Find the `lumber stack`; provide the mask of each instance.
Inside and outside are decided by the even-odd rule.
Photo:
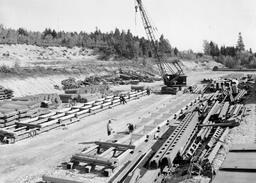
[[[16,97],[16,101],[8,101],[1,103],[0,108],[0,121],[1,125],[0,132],[0,142],[7,143],[14,143],[17,141],[25,139],[56,128],[74,123],[87,116],[95,114],[121,104],[119,96],[112,96],[106,96],[103,98],[99,98],[93,101],[84,103],[78,103],[70,107],[54,110],[40,108],[40,102],[34,101],[18,101]],[[134,100],[146,95],[146,91],[136,92],[134,91],[129,93],[125,97],[126,101]]]
[[[15,124],[16,122],[25,118],[31,118],[36,117],[40,115],[45,113],[45,110],[40,109],[41,102],[31,101],[7,101],[0,104],[0,128],[11,126]]]
[[[101,95],[96,93],[94,94],[87,93],[81,94],[75,93],[71,93],[71,90],[69,91],[68,92],[64,94],[60,94],[59,96],[61,101],[63,102],[61,103],[68,103],[74,101],[81,103],[84,103],[98,99],[98,98],[102,96]]]
[[[70,103],[71,101],[76,99],[77,97],[78,99],[78,94],[60,94],[59,96],[61,101],[63,102],[61,103]]]
[[[18,116],[18,112],[14,110],[10,109],[8,109],[0,108],[0,128],[8,127],[9,126],[13,125],[17,122]]]
[[[18,101],[22,103],[27,102],[27,103],[31,102],[32,104],[34,101],[35,106],[36,105],[40,104],[41,106],[41,103],[47,101],[49,103],[50,107],[56,107],[60,105],[61,104],[61,100],[58,94],[39,94],[35,95],[28,95],[30,96],[18,97],[11,100],[15,101],[19,102]],[[34,107],[32,106],[30,105],[30,107]]]
[[[137,91],[141,91],[145,90],[145,86],[131,86],[131,90]]]
[[[11,99],[13,96],[13,91],[9,89],[7,89],[2,86],[0,86],[0,101],[7,99]]]

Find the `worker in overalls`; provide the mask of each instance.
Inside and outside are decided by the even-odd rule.
[[[149,94],[150,96],[151,92],[150,88],[147,88],[146,90],[148,96]]]
[[[126,104],[127,103],[125,98],[124,95],[120,95],[119,100],[120,98],[120,103],[122,104]]]
[[[133,124],[129,123],[127,125],[128,127],[128,131],[130,135],[134,130],[135,126]]]
[[[110,136],[113,130],[111,122],[111,120],[109,120],[107,124],[107,132],[108,136]]]

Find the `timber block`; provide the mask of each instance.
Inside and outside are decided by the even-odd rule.
[[[67,170],[72,169],[72,164],[74,163],[67,163],[66,165],[66,169],[69,169]]]
[[[109,168],[108,168],[104,170],[104,173],[103,171],[104,176],[109,177],[113,174],[113,170]]]
[[[79,165],[79,162],[77,161],[73,161],[69,163],[67,163],[67,167],[66,165],[67,169],[75,169],[75,167]]]
[[[162,172],[164,175],[167,175],[169,171],[169,168],[166,166],[165,166]]]
[[[85,165],[85,171],[86,173],[90,173],[93,168],[91,165],[87,165],[86,167]]]

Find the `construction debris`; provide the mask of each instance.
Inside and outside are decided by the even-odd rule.
[[[2,86],[0,86],[0,101],[2,101],[7,99],[11,99],[13,96],[13,91],[9,89],[7,89]]]

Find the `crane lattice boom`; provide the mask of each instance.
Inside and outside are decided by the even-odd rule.
[[[146,32],[147,36],[151,43],[152,50],[154,51],[154,54],[157,59],[156,63],[163,78],[166,85],[169,86],[173,84],[174,82],[175,86],[178,81],[175,81],[182,75],[184,75],[183,71],[180,65],[178,60],[176,60],[170,63],[164,58],[164,56],[159,54],[159,52],[157,44],[158,42],[156,38],[154,28],[151,23],[149,18],[143,5],[142,0],[136,0],[136,7],[135,5],[136,13],[139,9],[141,15],[144,28]],[[184,81],[180,80],[180,82],[185,83],[186,83],[185,78],[184,80],[185,76],[183,76]],[[176,72],[173,70],[177,70]],[[167,71],[168,69],[168,73]]]

